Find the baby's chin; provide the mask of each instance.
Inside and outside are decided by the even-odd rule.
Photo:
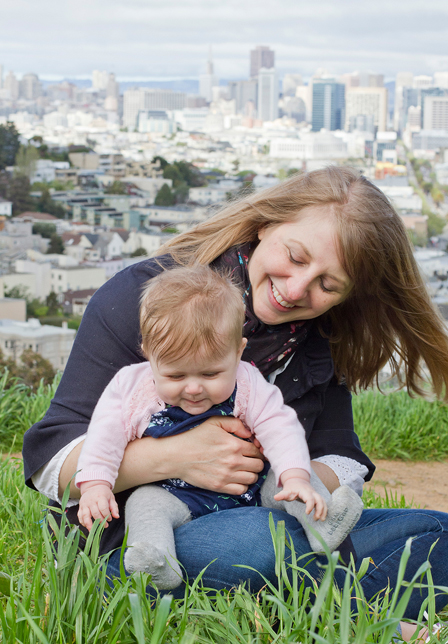
[[[198,415],[207,412],[213,405],[207,402],[207,404],[198,404],[197,406],[193,404],[187,404],[183,403],[179,405],[185,412],[191,415]]]

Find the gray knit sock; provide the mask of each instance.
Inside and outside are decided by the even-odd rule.
[[[127,545],[124,561],[126,569],[130,572],[145,572],[151,574],[153,584],[159,589],[171,589],[179,586],[182,581],[182,572],[176,558],[174,535],[174,529],[191,520],[191,515],[187,505],[163,488],[155,485],[147,485],[139,488],[130,496],[126,504],[125,511],[126,528],[129,529]]]
[[[363,503],[359,496],[349,486],[342,486],[338,488],[331,494],[312,469],[310,482],[314,489],[323,497],[327,504],[328,510],[325,521],[313,521],[314,509],[308,516],[305,511],[306,507],[302,501],[275,501],[273,497],[282,489],[276,486],[275,475],[271,469],[261,489],[262,506],[283,510],[296,518],[303,527],[313,552],[320,553],[325,552],[322,544],[312,531],[318,532],[332,553],[348,535],[356,524],[363,509]]]

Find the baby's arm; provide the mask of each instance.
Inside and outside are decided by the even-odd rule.
[[[83,482],[80,486],[81,496],[79,505],[78,516],[79,522],[90,531],[92,527],[92,518],[102,520],[107,519],[105,526],[106,528],[111,518],[119,518],[118,506],[110,485],[107,481],[96,480]]]
[[[314,520],[325,520],[327,513],[327,506],[325,501],[321,495],[316,492],[310,483],[310,476],[306,470],[296,468],[287,470],[281,474],[280,479],[283,489],[273,497],[277,501],[283,500],[287,501],[302,500],[306,505],[306,515],[310,514],[314,507]]]

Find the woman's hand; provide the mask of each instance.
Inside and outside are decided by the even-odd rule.
[[[222,416],[211,418],[194,429],[174,437],[158,440],[170,441],[176,437],[176,444],[171,447],[176,450],[172,457],[178,461],[174,468],[177,473],[168,477],[176,476],[195,486],[223,493],[239,495],[247,491],[248,486],[255,483],[264,465],[263,458],[260,451],[253,443],[243,439],[250,438],[251,432],[245,428],[241,421],[235,418]]]
[[[115,493],[140,485],[170,478],[181,478],[193,485],[214,491],[230,494],[243,494],[251,484],[255,483],[264,465],[261,452],[253,443],[243,439],[252,436],[240,420],[233,417],[220,416],[211,418],[197,427],[176,436],[161,438],[146,437],[132,441],[127,446],[114,489]],[[70,498],[79,498],[80,493],[72,478],[77,470],[78,457],[83,443],[77,445],[67,458],[62,467],[59,478],[60,499],[67,485],[71,480]]]

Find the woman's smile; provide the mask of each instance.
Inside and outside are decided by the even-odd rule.
[[[255,315],[264,323],[272,325],[299,320],[313,319],[321,315],[344,300],[350,292],[352,283],[342,266],[339,258],[336,223],[330,207],[309,207],[302,210],[299,218],[292,222],[265,228],[259,231],[259,242],[249,261],[249,273]]]

